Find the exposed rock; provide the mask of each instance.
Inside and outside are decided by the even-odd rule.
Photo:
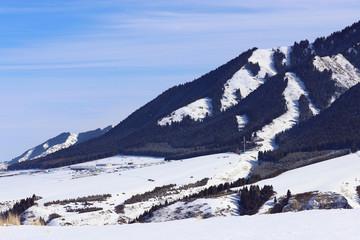
[[[322,193],[322,192],[315,191],[313,192],[308,192],[300,194],[295,195],[290,198],[287,205],[283,207],[283,212],[296,211],[310,210],[317,209],[352,209],[345,197],[339,194],[331,192],[326,192]]]

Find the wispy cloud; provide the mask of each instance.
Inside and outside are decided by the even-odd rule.
[[[252,46],[269,47],[284,44],[288,44],[306,37],[312,39],[320,33],[314,30],[324,29],[320,35],[328,34],[332,31],[351,23],[357,19],[359,8],[350,9],[329,7],[329,1],[277,1],[268,2],[260,1],[208,1],[200,1],[170,2],[160,1],[163,5],[160,10],[139,8],[139,12],[129,11],[106,13],[89,13],[88,17],[93,18],[93,26],[88,26],[86,31],[82,31],[74,35],[49,39],[32,40],[23,47],[13,47],[5,49],[0,49],[0,54],[8,57],[0,59],[0,70],[30,69],[48,69],[132,66],[136,65],[145,66],[154,66],[198,63],[200,59],[205,59],[200,55],[219,55],[215,52],[233,52],[232,57]],[[193,10],[175,10],[171,6],[191,4],[204,7],[197,12]],[[105,1],[101,6],[114,6],[121,7],[119,1]],[[228,8],[246,8],[259,9],[259,11],[241,11],[237,13]],[[341,3],[346,6],[343,1],[331,0],[331,4],[337,6]],[[224,6],[220,12],[212,12],[217,6]],[[81,1],[75,1],[73,6],[80,6]],[[141,4],[137,2],[138,6],[146,6],[150,3]],[[357,4],[354,0],[346,3]],[[211,56],[205,57],[211,61]],[[124,8],[128,7],[123,2]]]
[[[173,85],[194,79],[252,47],[268,48],[292,44],[305,38],[312,40],[319,36],[325,36],[350,24],[359,20],[360,2],[356,0],[273,0],[269,1],[257,0],[185,0],[179,1],[101,0],[46,1],[40,0],[1,0],[0,7],[0,126],[3,140],[0,144],[3,148],[0,156],[6,160],[26,149],[62,131],[80,131],[103,126],[109,123],[117,123],[137,108]]]

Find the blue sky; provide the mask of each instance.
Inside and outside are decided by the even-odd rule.
[[[306,0],[300,1],[282,0],[262,1],[258,0],[240,1],[225,0],[219,1],[176,1],[154,0],[150,1],[92,0],[0,0],[0,161],[9,160],[30,148],[64,131],[79,132],[118,123],[132,112],[173,85],[190,81],[228,61],[251,47],[267,48],[292,45],[296,41],[307,39],[312,41],[319,36],[325,36],[359,20],[360,4],[359,0]]]

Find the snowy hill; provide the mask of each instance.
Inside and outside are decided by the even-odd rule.
[[[84,132],[78,134],[66,132],[67,133],[62,133],[55,137],[50,139],[43,143],[33,148],[28,150],[21,155],[12,159],[8,164],[20,163],[21,162],[31,160],[38,158],[43,157],[50,154],[69,147],[76,144],[98,137],[104,134],[110,130],[113,126],[109,126],[101,130],[100,128],[95,130]]]
[[[173,203],[155,212],[151,221],[158,222],[189,218],[201,219],[224,216],[236,216],[240,219],[250,219],[238,215],[237,193],[233,193],[206,198],[199,198],[186,201],[182,200],[186,196],[198,192],[207,187],[226,182],[232,182],[251,173],[251,168],[257,164],[251,155],[244,154],[240,155],[230,153],[212,155],[179,161],[165,162],[161,158],[126,156],[119,156],[71,166],[47,171],[8,172],[0,175],[0,187],[2,191],[0,198],[0,206],[4,206],[2,211],[9,207],[10,203],[34,194],[41,197],[36,204],[22,214],[26,224],[41,217],[51,225],[115,225],[131,221],[153,206],[166,201]],[[330,192],[343,196],[353,208],[360,208],[356,187],[360,185],[360,152],[289,171],[274,178],[261,181],[255,184],[273,186],[278,199],[285,195],[289,188],[293,195],[311,191]],[[130,203],[125,202],[134,195],[152,191],[156,186],[166,190],[161,192],[154,192],[155,195],[136,200]],[[272,206],[272,198],[260,212],[261,217],[268,208]],[[213,221],[246,221],[236,220],[222,218]],[[209,179],[202,184],[197,184],[205,178]],[[116,210],[123,204],[123,210]],[[257,219],[267,219],[271,216]]]

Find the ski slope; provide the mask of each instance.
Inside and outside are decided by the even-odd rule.
[[[273,49],[259,49],[254,51],[252,55],[248,60],[249,62],[254,63],[258,63],[260,68],[259,72],[254,76],[251,71],[246,68],[246,65],[242,67],[239,71],[234,74],[232,78],[227,81],[224,86],[224,92],[221,101],[221,111],[225,111],[229,108],[237,104],[240,100],[236,94],[237,91],[240,91],[241,98],[246,98],[249,94],[255,90],[262,84],[266,81],[265,77],[267,73],[271,77],[277,73],[273,65],[273,58],[272,60],[273,53]]]
[[[360,82],[360,71],[355,67],[341,54],[337,54],[337,55],[329,57],[330,56],[322,57],[316,56],[313,61],[314,66],[320,71],[328,70],[332,70],[332,78],[336,83],[337,86],[346,89],[348,89]]]
[[[167,124],[171,125],[174,122],[181,122],[184,118],[188,116],[192,119],[196,121],[201,121],[207,116],[211,116],[213,113],[212,106],[212,102],[210,98],[204,98],[196,101],[174,111],[169,115],[163,118],[158,121],[158,125],[163,126],[167,125]]]
[[[314,115],[319,114],[320,110],[316,108],[308,97],[308,93],[304,85],[300,79],[293,73],[287,72],[284,77],[288,80],[287,86],[283,93],[284,99],[285,97],[287,112],[275,119],[269,124],[265,126],[260,130],[256,132],[257,136],[258,136],[264,140],[261,144],[262,144],[258,150],[263,151],[276,149],[278,147],[275,143],[275,138],[276,134],[289,129],[299,122],[299,117],[300,113],[299,108],[299,99],[301,95],[305,95],[308,99],[310,104],[309,105],[310,110],[312,111]]]

